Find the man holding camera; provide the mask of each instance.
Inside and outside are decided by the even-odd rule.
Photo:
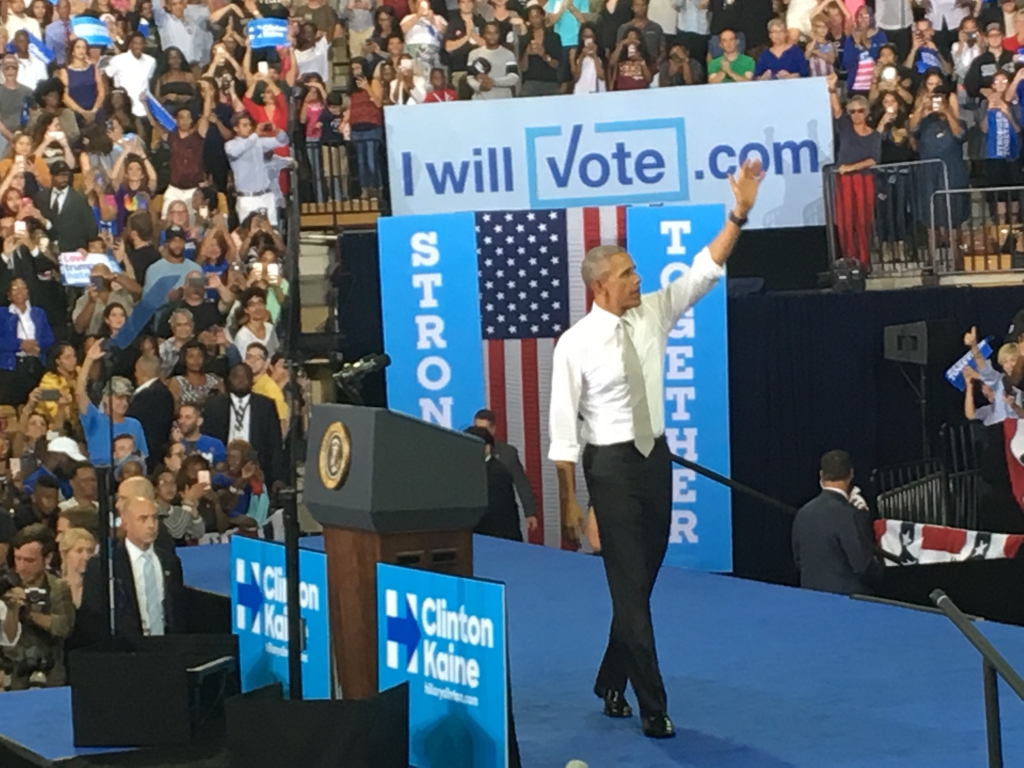
[[[0,643],[4,654],[14,665],[11,681],[11,690],[21,690],[31,687],[52,687],[66,684],[63,643],[74,627],[75,612],[69,587],[63,580],[48,573],[46,569],[56,545],[53,532],[43,524],[34,524],[19,531],[11,541],[15,569],[0,578]]]

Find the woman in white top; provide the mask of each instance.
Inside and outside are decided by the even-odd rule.
[[[269,357],[276,353],[279,343],[266,306],[266,291],[260,288],[249,288],[242,295],[239,308],[234,314],[228,329],[230,342],[236,348],[243,359],[250,343],[259,342],[267,348]]]
[[[570,68],[573,76],[573,93],[600,93],[606,91],[606,76],[607,66],[604,56],[597,43],[597,31],[593,23],[585,22],[580,26],[578,44],[569,51]]]
[[[330,44],[327,39],[325,34],[319,33],[316,25],[311,22],[303,22],[298,30],[294,52],[299,78],[310,73],[315,73],[325,82],[329,82],[329,73],[328,52]]]
[[[790,43],[797,44],[801,37],[810,38],[812,29],[811,20],[817,5],[817,0],[790,0],[787,7],[785,22],[788,29]]]
[[[440,52],[447,24],[446,20],[432,11],[429,0],[419,0],[409,14],[401,20],[400,27],[405,37],[405,49],[419,64],[421,73],[428,73],[433,68],[440,65]]]

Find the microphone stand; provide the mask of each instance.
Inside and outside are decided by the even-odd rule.
[[[288,380],[285,394],[290,416],[286,441],[286,486],[279,494],[284,517],[286,592],[288,640],[289,697],[294,701],[303,699],[302,662],[305,634],[300,603],[299,539],[301,533],[298,519],[296,466],[301,448],[300,439],[301,416],[298,412],[302,400],[296,396],[299,366],[298,353],[300,291],[299,278],[299,235],[301,226],[297,164],[293,151],[293,162],[288,174],[290,193],[286,198],[285,219],[286,251],[283,273],[287,276],[289,290],[284,315],[284,326],[280,348],[288,373]],[[295,147],[296,114],[303,92],[301,85],[292,89],[288,113],[288,133],[291,146]]]

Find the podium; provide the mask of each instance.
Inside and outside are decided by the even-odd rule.
[[[376,565],[381,562],[470,577],[473,569],[472,530],[487,508],[487,484],[483,449],[481,440],[384,409],[359,406],[324,404],[312,407],[306,465],[304,500],[313,517],[322,525],[328,564],[331,629],[335,666],[345,699],[374,697],[378,688]]]

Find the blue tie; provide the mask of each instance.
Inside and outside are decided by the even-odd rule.
[[[143,576],[145,587],[146,612],[148,620],[149,636],[164,635],[164,619],[158,584],[159,571],[154,565],[153,560],[155,556],[150,550],[142,555],[143,565]]]

